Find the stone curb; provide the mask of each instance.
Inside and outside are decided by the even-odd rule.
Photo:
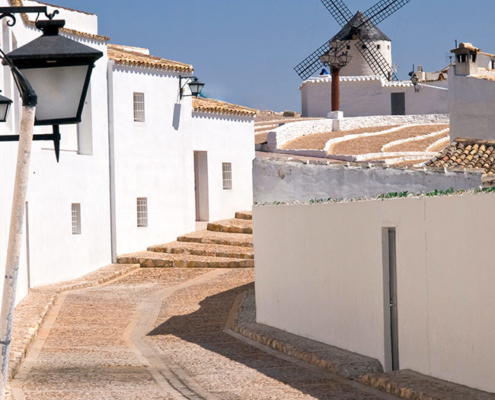
[[[367,374],[357,379],[357,381],[363,384],[404,399],[417,400],[466,400],[470,399],[483,400],[495,400],[495,394],[482,391],[446,381],[427,376],[414,371],[407,369],[388,373]]]
[[[254,290],[241,294],[240,306],[231,328],[236,333],[295,358],[319,367],[348,379],[356,379],[366,374],[373,374],[383,372],[383,368],[378,360],[304,338],[283,331],[255,323],[255,305]]]
[[[116,264],[112,264],[74,280],[58,284],[31,289],[28,295],[16,306],[14,316],[14,324],[12,336],[12,343],[9,361],[8,372],[8,378],[11,379],[18,373],[21,364],[37,336],[41,326],[61,293],[68,291],[92,287],[105,283],[139,269],[140,266],[135,264],[130,265]]]

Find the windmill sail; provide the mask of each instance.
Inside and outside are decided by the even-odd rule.
[[[318,70],[326,66],[321,62],[320,57],[329,50],[329,43],[327,40],[326,42],[305,59],[294,68],[297,74],[304,80],[308,79],[310,77]]]
[[[339,24],[342,27],[346,25],[351,19],[353,15],[349,9],[342,0],[320,0],[323,4]]]
[[[364,39],[359,39],[355,44],[355,45],[365,60],[368,64],[375,75],[381,76],[390,81],[393,80],[397,81],[398,79],[391,67],[381,53],[376,47],[375,43],[370,40]]]
[[[364,13],[368,19],[368,21],[375,25],[379,24],[381,22],[393,14],[412,0],[381,0],[376,4],[365,12]]]

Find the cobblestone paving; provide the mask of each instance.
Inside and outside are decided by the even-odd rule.
[[[314,399],[389,399],[396,398],[361,385],[280,357],[247,344],[223,331],[237,295],[252,285],[254,270],[142,269],[118,281],[97,287],[68,292],[59,298],[12,385],[14,399],[167,399],[215,400]]]

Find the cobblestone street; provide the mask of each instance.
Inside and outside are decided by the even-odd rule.
[[[230,270],[180,269],[141,269],[123,278],[92,288],[66,292],[57,300],[17,376],[11,383],[14,399],[205,399],[242,400],[253,399],[393,399],[394,397],[318,369],[259,345],[255,345],[225,329],[237,296],[253,285],[254,273],[252,269]]]

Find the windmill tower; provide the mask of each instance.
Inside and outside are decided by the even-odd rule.
[[[355,76],[370,75],[381,76],[388,80],[398,80],[392,69],[391,40],[376,26],[381,22],[389,17],[412,0],[381,0],[362,14],[359,10],[354,16],[342,0],[320,0],[342,28],[340,32],[321,46],[294,68],[301,78],[305,80],[324,67],[320,57],[329,52],[346,52],[353,57],[351,62],[341,70],[343,76]],[[337,48],[331,48],[336,44]]]

